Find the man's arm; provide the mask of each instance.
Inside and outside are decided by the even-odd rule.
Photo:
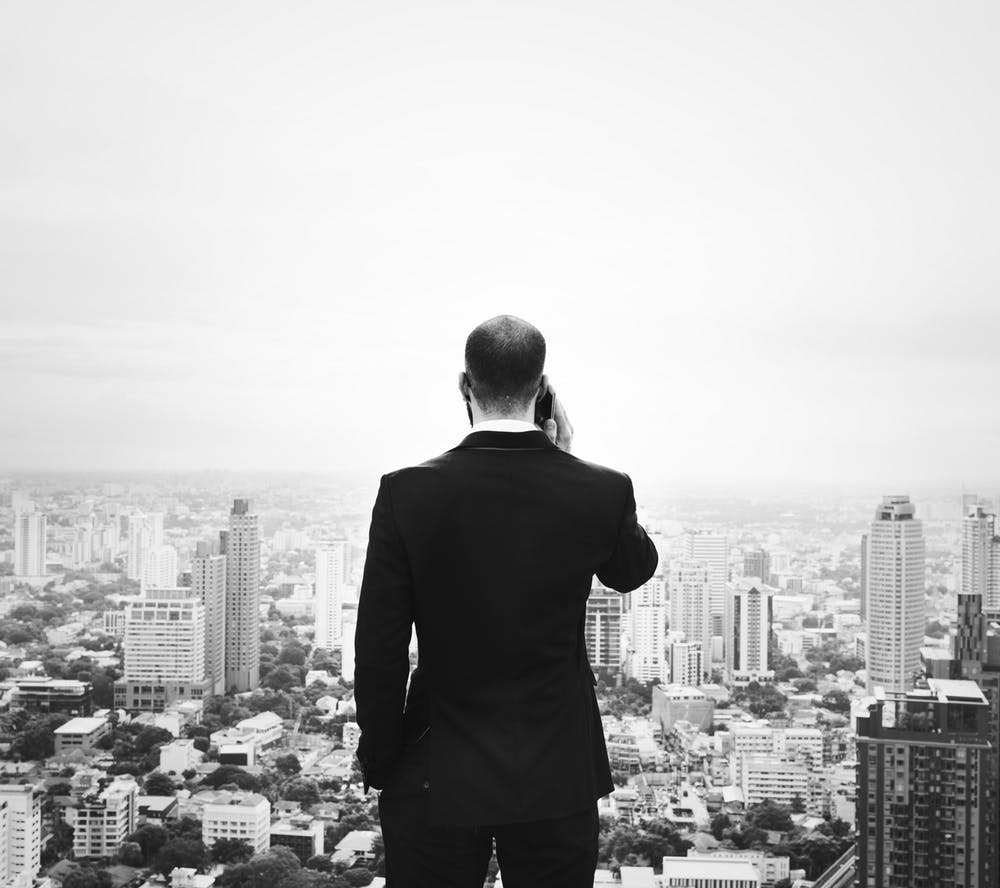
[[[412,580],[404,547],[395,522],[387,477],[383,475],[373,510],[364,573],[359,597],[355,643],[355,701],[361,734],[357,755],[364,777],[364,787],[382,788],[384,780],[403,749],[403,710],[409,666],[408,650],[412,621]]]
[[[626,474],[627,488],[626,500],[615,548],[609,560],[597,570],[597,575],[602,584],[623,593],[629,592],[639,587],[651,577],[655,571],[658,561],[658,552],[645,531],[638,523],[632,481]]]

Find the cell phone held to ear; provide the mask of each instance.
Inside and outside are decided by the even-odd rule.
[[[544,423],[550,419],[554,419],[554,397],[550,389],[546,388],[546,393],[536,400],[534,423],[540,428],[544,429]]]

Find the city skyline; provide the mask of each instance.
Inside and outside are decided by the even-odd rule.
[[[1000,420],[983,407],[998,369],[992,209],[1000,197],[1000,127],[985,109],[1000,80],[991,41],[1000,13],[992,4],[966,4],[943,21],[931,3],[891,3],[830,8],[774,3],[767,14],[739,5],[634,5],[610,15],[566,3],[457,12],[445,4],[395,5],[391,16],[352,6],[276,11],[260,6],[172,7],[170,13],[132,6],[17,6],[4,10],[0,190],[0,287],[7,297],[0,341],[0,407],[7,421],[0,460],[3,469],[289,469],[378,473],[430,457],[457,443],[467,428],[456,385],[465,334],[483,318],[510,311],[536,323],[549,341],[549,372],[577,428],[577,454],[627,469],[641,482],[868,483],[889,489],[921,483],[993,484]],[[900,449],[887,429],[905,429],[910,446]]]

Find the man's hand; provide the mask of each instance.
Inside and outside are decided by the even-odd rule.
[[[546,420],[544,424],[544,431],[552,442],[567,453],[571,452],[571,447],[573,435],[573,429],[564,408],[555,391],[550,384],[549,389],[553,397],[553,419]]]

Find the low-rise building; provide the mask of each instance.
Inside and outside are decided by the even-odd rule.
[[[270,830],[270,847],[281,846],[287,847],[295,853],[303,864],[311,857],[324,853],[324,844],[325,826],[324,821],[306,814],[298,813],[272,823]]]
[[[235,796],[227,802],[212,802],[204,805],[202,812],[202,838],[205,845],[211,847],[218,839],[227,838],[245,841],[254,849],[254,853],[261,853],[270,846],[270,826],[271,804],[265,797],[252,793],[239,796]]]
[[[159,758],[159,770],[165,773],[181,774],[187,770],[195,768],[201,763],[204,757],[203,753],[196,748],[192,739],[177,739],[160,747]]]
[[[750,862],[758,872],[760,876],[762,888],[769,888],[777,881],[789,878],[790,872],[790,859],[785,856],[766,856],[764,852],[750,849],[744,850],[722,850],[702,851],[692,848],[687,851],[688,858],[719,860],[736,860]]]
[[[664,736],[681,720],[688,721],[704,732],[711,726],[716,702],[704,693],[704,689],[671,684],[655,686],[652,691],[652,719],[660,724]]]
[[[161,796],[139,795],[137,799],[137,815],[139,823],[151,823],[163,826],[167,821],[176,820],[178,815],[178,801],[176,796]]]
[[[352,751],[356,751],[360,740],[361,730],[356,722],[345,722],[342,727],[342,741],[344,748]]]
[[[80,750],[87,752],[93,749],[102,738],[111,732],[111,726],[106,718],[96,717],[80,717],[74,718],[54,730],[56,755],[75,750]]]
[[[785,805],[792,805],[793,800],[797,798],[805,805],[811,801],[809,771],[805,765],[773,757],[748,757],[743,761],[741,787],[747,806],[758,804],[766,799]]]
[[[335,850],[331,857],[334,862],[345,862],[351,865],[357,861],[370,861],[375,859],[374,843],[376,839],[380,838],[380,833],[373,830],[353,830],[341,839],[336,846]]]
[[[664,888],[761,888],[761,876],[749,861],[664,856],[661,883]]]
[[[86,717],[91,715],[93,710],[92,695],[92,685],[88,682],[69,679],[57,679],[45,676],[11,679],[0,684],[0,689],[8,689],[10,706],[33,712],[50,713],[59,712],[74,716]]]

